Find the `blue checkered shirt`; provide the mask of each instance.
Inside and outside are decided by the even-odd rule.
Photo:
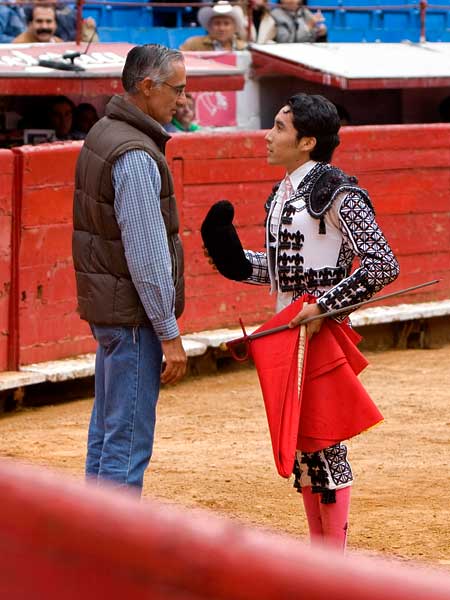
[[[131,150],[120,156],[114,163],[112,174],[112,180],[115,191],[114,210],[121,232],[128,268],[141,301],[157,335],[162,340],[174,339],[180,334],[174,313],[175,301],[175,293],[172,276],[172,270],[166,231],[160,205],[161,178],[156,163],[146,152],[139,150]]]

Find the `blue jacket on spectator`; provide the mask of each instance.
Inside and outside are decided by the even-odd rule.
[[[27,27],[25,13],[22,7],[16,6],[12,6],[0,5],[0,43],[9,43],[20,34],[25,31]]]
[[[65,41],[73,41],[76,37],[77,15],[76,10],[72,7],[66,6],[62,9],[58,8],[56,11],[57,28],[56,35]]]

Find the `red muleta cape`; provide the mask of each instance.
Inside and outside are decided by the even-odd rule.
[[[263,394],[276,466],[280,476],[289,477],[292,473],[296,449],[306,452],[317,451],[352,437],[382,421],[383,417],[356,376],[367,366],[368,362],[355,346],[362,338],[346,323],[338,323],[331,319],[325,319],[319,332],[307,343],[302,375],[303,381],[299,398],[298,389],[298,361],[299,327],[254,340],[250,344],[250,352],[256,366]],[[286,324],[301,310],[304,301],[313,301],[312,297],[307,296],[299,299],[277,314],[256,331],[262,331]]]

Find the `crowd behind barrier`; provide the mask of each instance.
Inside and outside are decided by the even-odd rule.
[[[413,42],[425,41],[436,42],[450,41],[450,1],[446,0],[438,4],[422,2],[407,2],[396,0],[392,2],[375,2],[360,0],[308,0],[308,8],[314,11],[321,10],[328,30],[328,42],[400,42],[406,40]],[[179,47],[187,37],[204,33],[190,11],[191,5],[171,6],[166,4],[135,2],[130,2],[125,6],[121,1],[104,2],[87,1],[83,3],[83,17],[93,17],[96,21],[101,41],[129,41],[135,43],[142,43],[153,41]],[[173,25],[166,30],[160,23],[168,23],[162,17],[165,11],[171,11],[174,16]],[[270,8],[276,7],[278,3],[269,3]]]
[[[10,148],[26,144],[36,145],[40,143],[57,141],[78,140],[84,139],[91,126],[99,119],[97,108],[89,102],[75,102],[66,96],[56,95],[54,96],[4,96],[0,101],[0,147]],[[100,105],[103,111],[104,100]]]
[[[81,146],[80,141],[21,147],[0,152],[1,317],[0,370],[15,370],[21,365],[58,359],[93,351],[94,343],[87,324],[80,320],[76,311],[75,284],[71,257],[72,201],[75,163]],[[273,300],[264,288],[226,281],[213,271],[204,257],[199,227],[210,205],[219,199],[228,198],[236,206],[236,221],[244,246],[263,249],[263,229],[261,208],[275,181],[283,176],[280,170],[266,165],[265,131],[234,133],[194,133],[176,136],[167,147],[169,165],[174,176],[175,190],[180,211],[182,237],[186,254],[187,309],[181,320],[182,333],[237,326],[239,316],[249,325],[262,322],[273,312]],[[335,164],[359,177],[361,186],[370,188],[379,222],[388,235],[401,266],[401,275],[390,291],[440,277],[440,285],[400,298],[394,303],[436,301],[450,298],[450,206],[448,192],[450,185],[450,124],[345,128],[342,132],[342,142],[336,154]]]
[[[78,0],[78,3],[62,1],[58,3],[57,18],[58,28],[55,34],[65,40],[89,41],[92,35],[104,42],[118,41],[139,44],[153,42],[179,48],[189,36],[205,34],[205,30],[197,21],[197,13],[203,2],[145,2],[141,0]],[[326,42],[400,42],[406,40],[413,42],[425,41],[438,42],[450,41],[450,0],[444,0],[440,3],[429,3],[425,0],[410,2],[403,0],[387,2],[364,0],[307,0],[308,10],[321,11],[327,31]],[[0,38],[2,42],[10,41],[23,30],[26,20],[25,13],[20,16],[32,3],[21,3],[19,8],[15,3],[4,0],[0,3]],[[242,6],[252,21],[252,3],[243,2]],[[278,2],[266,3],[269,9],[278,9]],[[22,21],[22,28],[17,29],[17,21]],[[10,27],[12,32],[4,31],[4,27]]]

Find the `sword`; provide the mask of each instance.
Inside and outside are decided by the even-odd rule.
[[[441,279],[437,279],[379,296],[345,307],[333,310],[309,317],[302,320],[299,325],[303,326],[310,322],[339,315],[354,310],[363,306],[401,295],[426,287],[439,283]],[[228,349],[235,360],[240,361],[245,361],[248,357],[248,345],[252,340],[281,332],[291,328],[287,324],[281,325],[277,327],[260,332],[251,334],[247,334],[241,318],[239,320],[244,335],[243,337],[228,341],[220,346],[222,350]],[[236,348],[245,344],[245,354],[237,354]]]

